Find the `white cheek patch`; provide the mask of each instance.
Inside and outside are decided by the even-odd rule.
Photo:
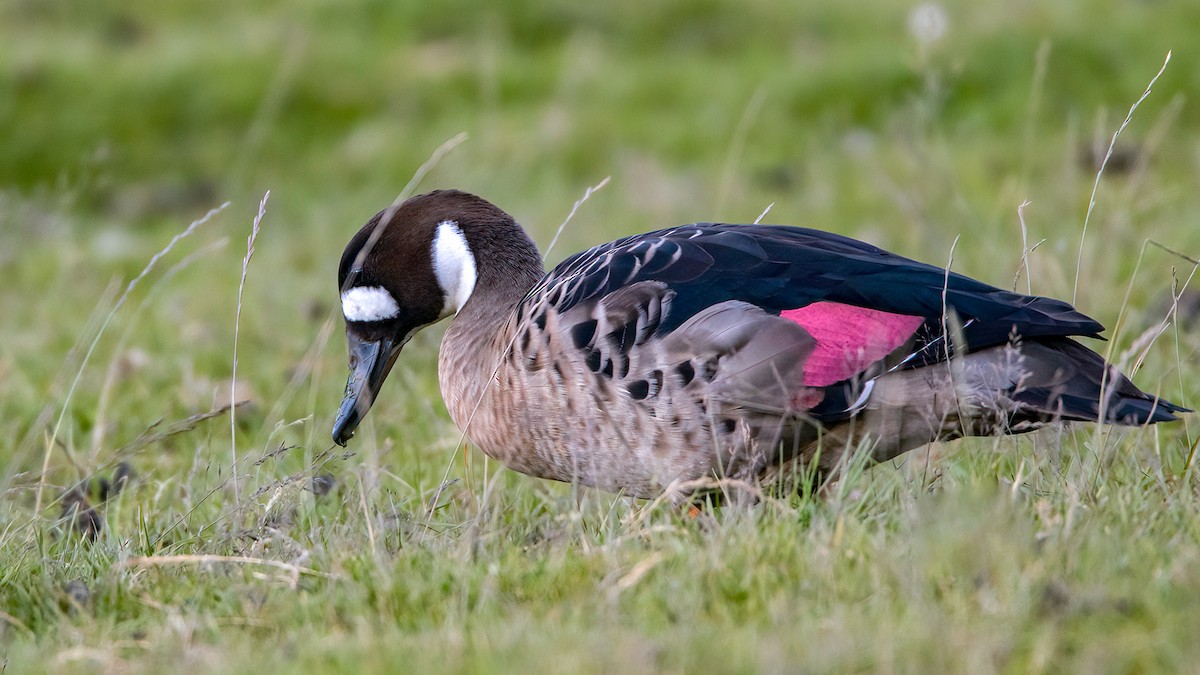
[[[359,322],[376,321],[395,318],[399,315],[399,308],[397,302],[384,288],[377,286],[370,287],[353,287],[342,293],[341,298],[343,313],[345,320]]]
[[[439,222],[433,245],[433,265],[436,277],[445,297],[445,302],[441,316],[445,317],[460,311],[472,294],[477,278],[475,258],[468,245],[464,235],[456,222],[452,221]]]

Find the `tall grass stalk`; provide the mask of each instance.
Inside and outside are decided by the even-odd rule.
[[[1079,280],[1082,264],[1084,245],[1087,235],[1088,225],[1096,203],[1096,199],[1101,178],[1112,156],[1117,139],[1130,123],[1134,113],[1139,106],[1150,94],[1154,85],[1166,69],[1170,61],[1172,53],[1168,51],[1162,66],[1149,83],[1139,98],[1133,103],[1124,119],[1112,136],[1107,150],[1095,177],[1082,229],[1077,257],[1072,296],[1072,304],[1076,304],[1078,298]]]
[[[230,440],[232,488],[236,506],[240,508],[240,494],[238,480],[238,465],[236,439],[237,381],[238,359],[238,341],[243,300],[243,294],[250,261],[255,251],[255,243],[260,232],[261,221],[265,215],[265,210],[270,194],[269,189],[262,198],[252,225],[252,229],[247,239],[247,249],[242,261],[235,314],[232,368],[230,387]]]

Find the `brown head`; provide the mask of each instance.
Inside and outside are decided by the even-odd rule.
[[[333,439],[344,446],[367,413],[403,347],[418,330],[461,311],[470,301],[493,304],[522,296],[542,274],[541,260],[535,245],[509,215],[480,197],[454,190],[441,190],[410,198],[399,205],[381,211],[353,236],[342,255],[337,276],[349,348],[350,372],[342,402],[333,425]]]

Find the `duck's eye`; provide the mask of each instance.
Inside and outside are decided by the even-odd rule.
[[[341,296],[342,309],[345,320],[349,322],[369,322],[386,320],[396,318],[400,312],[399,305],[387,290],[379,286],[373,286],[367,287],[359,286],[350,288],[343,292]]]

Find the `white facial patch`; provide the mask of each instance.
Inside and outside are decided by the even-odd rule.
[[[475,259],[458,224],[453,221],[444,221],[439,223],[432,247],[433,265],[436,277],[445,297],[445,304],[441,316],[445,317],[459,312],[472,294],[477,277]]]
[[[399,308],[397,303],[390,293],[383,288],[378,286],[370,287],[353,287],[342,293],[341,298],[343,313],[346,321],[364,322],[391,319],[399,315]]]

